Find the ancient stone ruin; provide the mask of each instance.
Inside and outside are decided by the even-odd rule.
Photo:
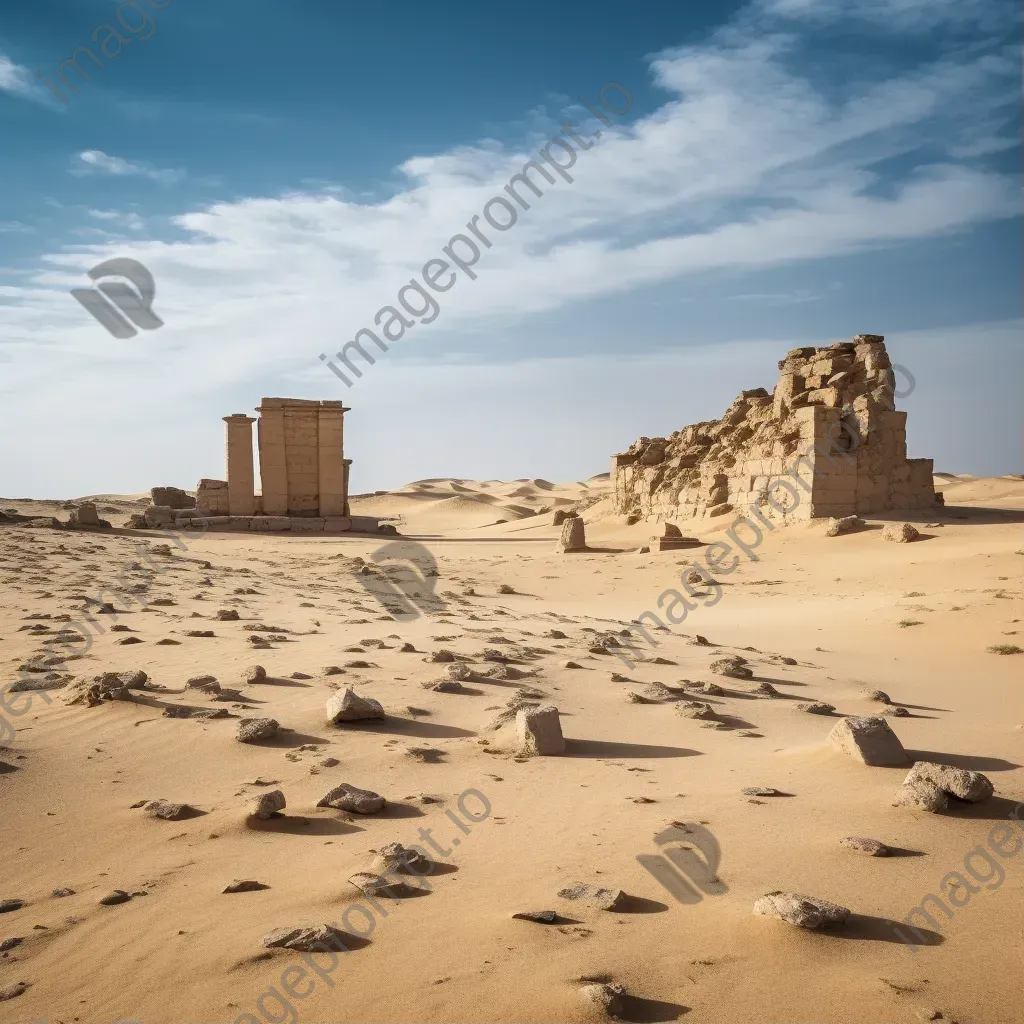
[[[343,415],[349,410],[340,402],[265,397],[257,409],[259,419],[238,413],[226,417],[226,480],[200,479],[194,509],[182,509],[179,502],[153,505],[138,517],[134,525],[157,526],[181,525],[207,529],[393,532],[393,527],[381,526],[377,517],[349,515],[348,483],[351,460],[343,457]],[[252,423],[257,422],[258,452],[262,493],[256,494]],[[177,489],[155,488],[152,495],[169,494]]]
[[[894,511],[932,511],[942,498],[934,492],[932,459],[906,459],[906,413],[894,411],[895,378],[882,336],[858,335],[851,340],[822,348],[795,348],[779,363],[780,377],[772,395],[762,388],[741,392],[720,420],[693,424],[664,438],[641,437],[626,451],[612,457],[612,481],[615,511],[639,522],[715,517],[750,508],[768,518],[793,520]]]

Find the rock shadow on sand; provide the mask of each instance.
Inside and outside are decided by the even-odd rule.
[[[701,755],[703,752],[681,747],[579,739],[566,739],[566,756],[586,758],[671,758]]]

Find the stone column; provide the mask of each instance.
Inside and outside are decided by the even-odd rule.
[[[343,403],[339,401],[321,401],[318,412],[318,450],[319,516],[341,516],[345,514],[345,472],[343,456]]]
[[[227,425],[226,434],[226,454],[229,516],[252,516],[255,512],[253,453],[252,442],[252,425],[254,418],[241,414],[235,414],[223,418]]]
[[[296,516],[317,516],[319,512],[319,489],[318,436],[319,402],[293,399],[286,401],[284,408],[284,429],[288,495],[288,514]]]
[[[288,485],[285,441],[284,408],[286,400],[277,398],[263,398],[257,411],[260,415],[258,427],[260,471],[262,486],[262,510],[264,515],[288,515]]]
[[[344,491],[344,501],[343,505],[344,509],[343,515],[347,516],[351,515],[349,503],[349,475],[350,467],[352,463],[352,459],[344,459],[343,487]]]

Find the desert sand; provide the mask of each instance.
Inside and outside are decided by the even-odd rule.
[[[1024,479],[936,475],[946,508],[914,522],[923,536],[911,544],[886,543],[876,516],[862,530],[829,538],[820,519],[776,529],[686,617],[648,646],[633,623],[703,549],[642,553],[653,528],[612,515],[606,474],[581,482],[432,480],[352,499],[353,514],[386,517],[439,573],[427,579],[445,607],[396,620],[366,588],[366,567],[383,538],[124,531],[146,496],[89,495],[113,530],[53,530],[0,524],[0,658],[7,683],[88,607],[92,642],[58,667],[73,677],[65,688],[21,694],[0,752],[3,859],[0,899],[22,902],[0,916],[0,1022],[346,1021],[499,1022],[601,1021],[603,1011],[580,995],[587,984],[623,986],[622,1018],[643,1021],[889,1024],[932,1019],[972,1024],[1021,1022],[1023,853],[1007,856],[940,926],[903,942],[894,928],[978,848],[1024,799],[1024,654],[992,654],[989,647],[1024,645]],[[348,881],[390,843],[419,844],[424,828],[443,852],[425,890],[377,900],[370,932],[316,975],[293,950],[263,946],[274,929],[335,923],[366,895]],[[911,758],[984,772],[996,795],[937,814],[891,804],[910,767],[870,767],[836,750],[827,739],[841,717],[907,709],[887,719]],[[852,911],[844,927],[808,930],[752,911],[756,900],[775,889],[808,894]],[[494,720],[518,700],[557,706],[566,745],[562,755],[521,757],[514,718]],[[386,717],[329,725],[324,702],[348,688],[381,704]],[[365,815],[316,804],[342,782],[385,796],[385,809]],[[85,700],[95,677],[137,669],[149,678],[128,700]],[[552,510],[580,509],[590,550],[556,554]],[[626,894],[610,911],[557,895],[581,882]],[[68,504],[6,498],[0,510],[66,518]],[[263,742],[238,742],[239,721],[272,717],[282,730]],[[287,798],[283,815],[252,818],[254,800],[276,789]],[[720,851],[704,873],[686,837],[711,834]],[[101,591],[120,576],[147,599],[145,611]],[[195,808],[179,821],[151,816],[144,803],[163,799]],[[597,641],[627,628],[639,653],[616,657]],[[886,843],[890,856],[864,856],[839,842],[854,835]],[[751,678],[721,677],[710,665],[733,655],[746,659]],[[729,526],[725,518],[693,525],[705,545]],[[465,677],[452,693],[427,687],[450,674]],[[223,713],[224,717],[168,717],[166,708]],[[553,923],[512,918],[515,913],[551,910]],[[689,717],[682,709],[697,698],[714,717]],[[250,891],[223,892],[236,879],[261,883]],[[215,676],[217,687],[185,686],[198,676]],[[812,701],[834,706],[826,715],[800,709]],[[115,889],[130,898],[101,905]],[[267,678],[247,683],[256,664]],[[357,912],[343,920],[370,928]]]

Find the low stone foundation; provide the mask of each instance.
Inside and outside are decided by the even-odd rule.
[[[397,532],[391,524],[384,524],[375,516],[329,516],[325,517],[212,515],[200,510],[174,510],[165,506],[152,506],[131,519],[127,525],[134,529],[180,529],[201,531],[274,533],[283,532],[308,533],[363,533],[394,536]]]

